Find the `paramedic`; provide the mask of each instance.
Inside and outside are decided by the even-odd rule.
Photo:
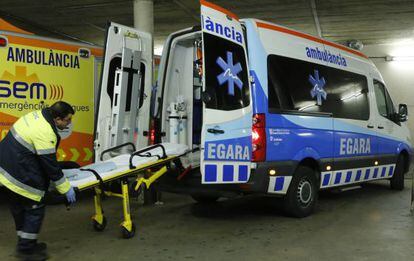
[[[0,143],[0,181],[8,190],[8,199],[15,223],[18,240],[16,251],[16,256],[23,259],[42,260],[47,258],[46,243],[37,243],[37,237],[40,231],[45,212],[44,196],[48,189],[51,180],[59,192],[66,195],[68,203],[74,203],[76,199],[74,190],[70,185],[58,164],[56,157],[56,151],[59,145],[60,139],[57,129],[64,130],[70,124],[74,110],[67,102],[59,101],[47,108],[26,114],[16,121],[6,136]]]

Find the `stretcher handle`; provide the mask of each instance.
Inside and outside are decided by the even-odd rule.
[[[137,151],[130,155],[129,164],[130,169],[134,169],[136,168],[132,163],[133,157],[136,156],[152,157],[153,156],[158,158],[159,159],[163,159],[167,158],[166,152],[164,146],[161,144],[157,144],[150,146]],[[143,153],[154,149],[158,147],[160,147],[162,150],[162,154],[161,158],[159,155],[151,155],[151,153],[141,154]]]
[[[134,144],[130,142],[128,142],[123,144],[122,144],[108,149],[103,151],[101,154],[100,159],[102,162],[103,160],[104,153],[105,154],[109,152],[114,151],[126,146],[131,146],[134,152],[136,149],[136,148]]]
[[[196,147],[196,148],[191,149],[187,151],[181,155],[179,156],[184,156],[188,154],[196,152],[201,150],[200,147]]]

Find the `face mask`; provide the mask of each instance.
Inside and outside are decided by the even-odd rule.
[[[71,123],[63,130],[58,129],[58,132],[61,138],[61,139],[65,139],[69,137],[72,133],[73,127],[73,123]]]

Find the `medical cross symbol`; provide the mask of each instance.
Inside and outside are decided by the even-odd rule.
[[[326,100],[327,94],[325,90],[322,88],[325,86],[326,82],[324,78],[322,77],[320,80],[318,70],[314,70],[314,75],[315,76],[309,75],[309,82],[312,84],[313,88],[310,92],[310,93],[313,99],[316,95],[317,101],[317,105],[322,105],[322,97],[325,101]]]
[[[233,53],[231,52],[227,52],[227,63],[220,57],[217,58],[216,62],[223,70],[223,72],[217,76],[217,79],[220,85],[222,85],[226,82],[227,82],[228,90],[228,94],[234,96],[235,93],[234,84],[241,90],[243,85],[243,82],[239,79],[240,78],[236,75],[242,71],[242,68],[240,63],[233,65]]]

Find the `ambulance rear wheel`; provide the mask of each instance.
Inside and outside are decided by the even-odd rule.
[[[102,224],[101,224],[94,219],[93,220],[92,222],[94,230],[99,232],[103,231],[106,227],[107,223],[107,221],[105,217],[103,217]]]
[[[403,190],[404,188],[404,158],[401,154],[398,158],[393,176],[390,180],[390,185],[391,189],[396,190]]]
[[[309,167],[305,166],[299,166],[293,175],[292,180],[286,195],[284,199],[284,208],[286,213],[291,216],[300,218],[308,216],[313,213],[318,197],[318,185],[315,171]]]
[[[191,195],[191,196],[197,203],[204,204],[211,204],[217,202],[217,201],[219,198],[218,196],[200,195]]]

